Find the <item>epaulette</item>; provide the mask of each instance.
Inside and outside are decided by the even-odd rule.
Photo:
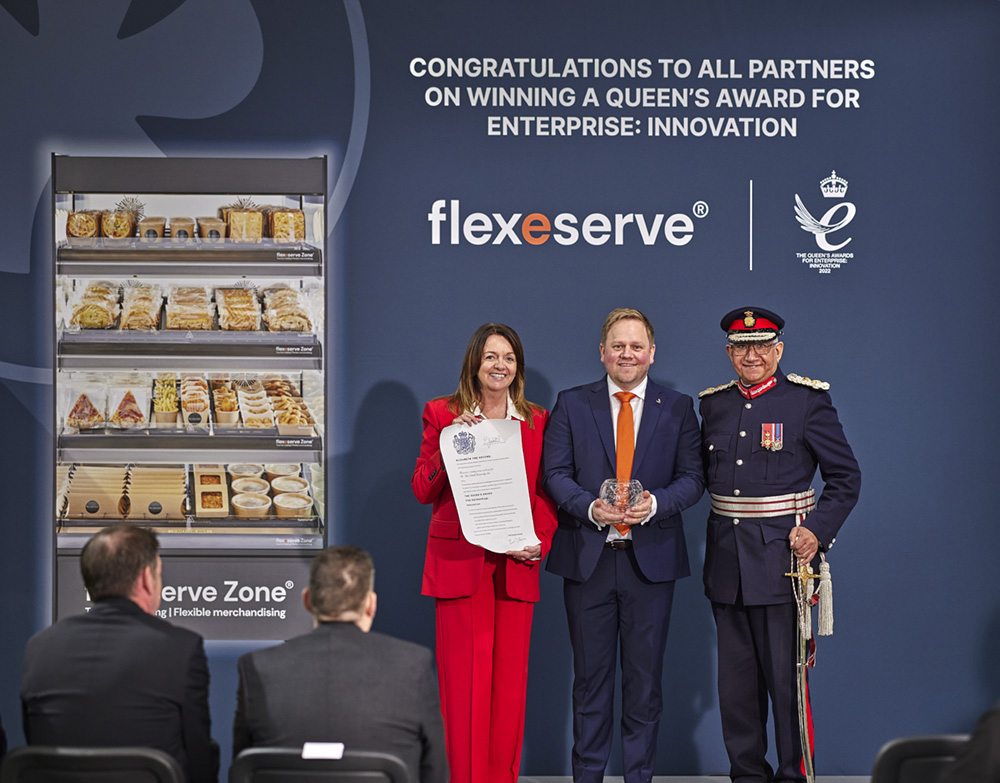
[[[801,376],[795,373],[788,373],[785,378],[790,382],[810,387],[817,390],[829,391],[830,387],[830,383]]]
[[[725,384],[708,388],[698,393],[699,399],[730,388],[736,384],[739,380],[735,379]]]

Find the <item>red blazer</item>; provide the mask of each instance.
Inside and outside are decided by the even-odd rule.
[[[445,599],[471,596],[479,587],[485,554],[484,548],[467,542],[461,532],[457,509],[440,454],[439,437],[442,429],[452,424],[456,414],[449,410],[446,399],[438,399],[427,402],[423,415],[423,439],[411,483],[416,498],[423,504],[433,503],[422,583],[422,594]],[[535,533],[541,542],[541,559],[547,555],[557,523],[555,505],[544,493],[541,486],[541,461],[543,434],[548,415],[547,411],[541,409],[535,412],[533,429],[521,421],[522,444]],[[506,584],[508,595],[519,600],[534,602],[539,599],[539,561],[519,563],[511,558],[506,558]]]

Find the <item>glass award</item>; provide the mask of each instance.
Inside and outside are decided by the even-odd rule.
[[[621,509],[631,507],[640,501],[643,491],[641,483],[636,478],[628,482],[620,482],[616,479],[612,478],[604,481],[600,489],[599,497],[603,502]]]

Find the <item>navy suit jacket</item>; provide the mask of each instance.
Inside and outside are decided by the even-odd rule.
[[[735,385],[704,392],[700,405],[703,423],[704,455],[709,491],[719,495],[749,498],[781,495],[809,490],[818,466],[825,485],[816,506],[802,524],[816,535],[822,550],[830,549],[840,528],[858,500],[862,475],[828,393],[789,381],[780,369],[776,370],[777,385],[751,401],[744,398]],[[795,523],[795,515],[758,519],[741,519],[737,526],[732,518],[710,513],[707,533],[704,578],[707,598],[715,602],[735,604],[739,590],[746,605],[766,605],[794,601],[790,579],[784,576],[791,566],[788,536]],[[783,424],[783,448],[773,451],[762,445],[762,428],[765,423]]]
[[[606,377],[597,382],[560,392],[545,431],[543,454],[543,488],[558,505],[558,526],[547,561],[546,570],[577,582],[586,581],[594,571],[608,532],[589,520],[588,511],[605,480],[616,476],[616,446]],[[691,574],[680,512],[697,502],[705,489],[700,452],[700,433],[691,397],[658,385],[650,380],[647,384],[642,415],[636,441],[632,476],[657,498],[656,516],[643,525],[631,527],[635,560],[644,577],[653,582],[671,581]]]

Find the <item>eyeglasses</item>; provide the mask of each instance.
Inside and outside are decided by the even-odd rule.
[[[743,358],[752,350],[754,354],[761,358],[765,358],[769,356],[778,342],[771,342],[773,343],[759,344],[729,345],[728,347],[734,357]]]

